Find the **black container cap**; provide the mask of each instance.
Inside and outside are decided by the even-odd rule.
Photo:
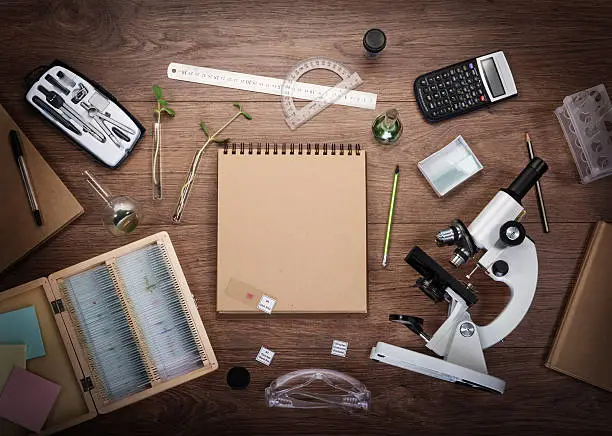
[[[227,379],[227,383],[231,389],[239,390],[244,389],[250,384],[250,373],[246,368],[242,367],[233,367],[228,371],[226,379]]]
[[[363,44],[365,49],[370,52],[375,53],[381,52],[385,48],[386,44],[386,35],[382,30],[374,28],[376,29],[371,29],[366,32],[363,39]]]

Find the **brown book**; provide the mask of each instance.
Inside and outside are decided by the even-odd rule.
[[[611,266],[612,252],[612,224],[601,221],[597,224],[591,239],[575,286],[546,364],[550,368],[612,392],[612,370],[610,370],[610,361],[612,357],[612,336],[609,329],[612,324],[612,270]]]
[[[217,311],[225,313],[263,313],[256,308],[263,295],[276,299],[275,313],[367,313],[366,192],[366,155],[358,146],[334,144],[251,144],[229,146],[218,151],[218,245],[217,268]]]
[[[0,104],[0,199],[1,203],[0,214],[0,272],[26,255],[62,229],[68,224],[83,213],[82,207]],[[8,133],[12,130],[19,132],[25,161],[28,168],[43,220],[43,226],[38,226],[35,222],[10,142]]]

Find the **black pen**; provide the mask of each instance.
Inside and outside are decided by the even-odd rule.
[[[15,159],[19,168],[22,180],[26,190],[29,202],[35,221],[38,226],[42,226],[42,219],[28,170],[25,162],[18,132],[12,129],[9,134],[9,135]]]

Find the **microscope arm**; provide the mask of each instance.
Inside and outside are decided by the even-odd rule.
[[[483,350],[490,347],[503,339],[515,329],[525,316],[532,302],[536,290],[538,273],[538,260],[535,245],[528,237],[519,245],[501,249],[493,248],[486,252],[480,259],[478,263],[493,280],[505,283],[510,289],[510,301],[496,319],[486,326],[477,326]],[[493,266],[496,261],[505,261],[509,267],[508,273],[504,276],[499,277],[495,275]]]
[[[430,349],[440,356],[445,357],[448,352],[450,344],[455,334],[458,323],[465,319],[465,316],[468,310],[468,306],[463,299],[450,288],[446,287],[446,292],[451,299],[448,316],[445,321],[432,336],[425,346]]]

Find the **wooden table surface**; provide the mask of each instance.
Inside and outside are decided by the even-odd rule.
[[[218,358],[221,370],[67,431],[66,435],[332,434],[527,434],[594,434],[612,431],[612,394],[543,367],[566,301],[575,280],[594,221],[612,218],[612,177],[583,186],[553,111],[568,94],[602,83],[612,85],[612,2],[442,0],[346,2],[152,1],[20,1],[1,2],[0,100],[81,203],[87,213],[39,250],[0,277],[1,290],[51,273],[157,231],[169,231]],[[240,101],[255,119],[233,123],[227,132],[233,140],[358,142],[367,153],[369,313],[367,317],[222,319],[215,313],[216,267],[216,153],[207,151],[181,225],[171,225],[171,212],[194,152],[205,141],[198,121],[217,128],[232,113],[232,101]],[[527,195],[525,227],[537,246],[540,270],[537,293],[525,320],[505,341],[484,352],[490,373],[508,382],[504,396],[464,388],[369,360],[370,349],[378,340],[424,352],[422,341],[402,327],[388,322],[390,312],[423,316],[430,333],[445,319],[446,305],[435,305],[411,286],[418,276],[402,259],[412,246],[418,244],[444,263],[451,250],[434,248],[433,234],[457,216],[470,222],[496,192],[516,176],[528,160],[522,137],[528,130],[537,152],[551,167],[542,181],[551,227],[549,235],[542,232],[533,191]],[[120,170],[104,169],[71,143],[24,102],[24,77],[29,71],[58,57],[106,87],[151,131],[153,99],[150,85],[159,84],[178,116],[164,123],[164,201],[154,202],[151,196],[152,137],[148,134]],[[169,80],[165,68],[172,61],[282,78],[298,60],[321,55],[344,62],[365,80],[360,90],[378,93],[377,111],[335,106],[293,133],[285,126],[278,97]],[[445,122],[427,125],[418,112],[411,86],[417,75],[451,63],[501,49],[507,54],[519,91],[518,98]],[[344,371],[365,383],[372,393],[371,412],[366,416],[338,412],[266,409],[263,390],[276,376],[309,366]],[[437,197],[417,169],[416,163],[461,134],[484,165],[484,171],[443,199]],[[81,170],[91,168],[114,193],[125,193],[144,203],[146,221],[127,239],[112,238],[100,224],[100,204],[81,179]],[[376,114],[395,106],[405,125],[400,143],[388,151],[375,144],[369,129]],[[474,282],[481,298],[471,312],[481,324],[492,320],[506,303],[507,290],[480,275]],[[388,270],[380,266],[394,165],[401,170]],[[381,27],[390,39],[379,60],[369,62],[362,56],[362,34],[371,27]],[[230,391],[224,379],[227,369],[239,365],[249,368],[253,381],[246,391]],[[346,359],[330,356],[331,339],[347,340],[350,348]],[[277,352],[270,368],[254,361],[261,344]],[[332,84],[333,78],[322,73],[308,79]]]

